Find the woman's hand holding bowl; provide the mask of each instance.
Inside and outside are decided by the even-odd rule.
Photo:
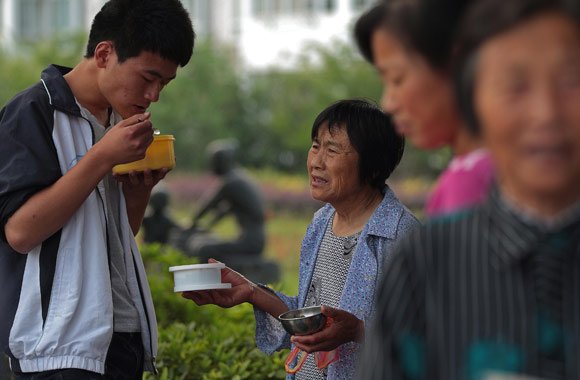
[[[227,267],[221,269],[221,279],[222,283],[231,283],[232,287],[227,289],[204,290],[183,292],[182,296],[193,301],[200,306],[208,304],[213,304],[225,308],[229,308],[245,302],[252,302],[252,298],[256,285],[241,274]],[[209,259],[208,263],[218,263],[218,261],[213,259]]]
[[[364,322],[349,312],[327,306],[322,306],[322,312],[327,318],[327,325],[320,331],[310,335],[298,336],[292,336],[291,339],[295,346],[304,351],[310,353],[320,351],[331,351],[343,344],[353,341],[360,342],[364,339]]]

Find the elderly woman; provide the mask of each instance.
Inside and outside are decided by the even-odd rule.
[[[473,211],[425,225],[406,239],[386,271],[378,299],[376,323],[371,329],[360,368],[359,379],[498,379],[498,373],[554,379],[580,379],[580,21],[565,6],[554,0],[478,0],[467,17],[458,52],[458,86],[463,110],[473,129],[480,132],[497,167],[497,185],[487,203]]]
[[[374,315],[375,290],[385,264],[389,260],[394,247],[404,235],[418,224],[415,218],[400,202],[384,182],[399,163],[403,153],[404,141],[395,132],[389,118],[376,105],[364,100],[344,100],[333,104],[319,114],[313,124],[307,165],[312,198],[328,203],[316,212],[303,240],[300,259],[298,296],[291,297],[255,284],[228,268],[222,270],[222,281],[232,283],[232,289],[189,292],[183,294],[200,305],[211,303],[227,308],[247,301],[254,306],[256,321],[256,338],[258,347],[267,354],[294,345],[307,352],[336,350],[338,360],[323,369],[318,369],[310,354],[303,368],[296,375],[295,379],[352,379],[360,344],[364,338],[365,323]],[[306,336],[289,336],[276,318],[286,311],[313,305],[323,305],[322,310],[331,322],[320,332]]]
[[[379,3],[362,15],[355,24],[354,33],[360,51],[367,61],[374,65],[384,84],[383,109],[392,115],[398,131],[420,149],[429,150],[449,147],[454,157],[439,177],[426,202],[425,212],[428,217],[439,216],[472,207],[483,201],[487,197],[493,176],[493,167],[488,152],[482,148],[480,139],[468,130],[455,101],[450,63],[454,48],[453,37],[463,11],[465,0],[451,6],[443,6],[436,0],[392,0],[387,3]],[[419,5],[429,1],[424,12],[420,12]]]

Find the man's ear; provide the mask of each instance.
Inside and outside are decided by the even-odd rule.
[[[93,56],[96,62],[98,68],[102,68],[106,67],[111,57],[115,52],[113,44],[111,41],[102,41],[95,47],[94,56]]]

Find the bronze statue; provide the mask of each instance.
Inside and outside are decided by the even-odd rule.
[[[171,219],[167,213],[167,208],[169,201],[169,194],[164,190],[154,191],[149,200],[149,205],[151,209],[151,213],[144,218],[142,223],[143,231],[143,241],[146,243],[151,243],[158,242],[164,244],[169,243],[173,233],[176,232],[178,227],[175,222]]]
[[[216,140],[208,146],[208,151],[212,172],[220,177],[221,185],[208,201],[204,203],[194,217],[192,225],[188,231],[192,236],[188,239],[186,253],[200,258],[200,262],[206,262],[209,257],[219,260],[225,260],[229,262],[238,258],[250,256],[258,257],[262,252],[265,244],[264,200],[258,187],[237,164],[235,158],[237,143],[233,140]],[[210,229],[223,217],[230,214],[234,216],[239,229],[239,235],[234,240],[223,240],[206,233],[199,233]],[[200,227],[203,216],[210,219],[204,227]]]

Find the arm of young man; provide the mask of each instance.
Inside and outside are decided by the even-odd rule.
[[[78,163],[52,184],[34,194],[12,214],[5,224],[4,231],[7,243],[16,251],[25,254],[63,227],[80,207],[101,180],[116,164],[133,161],[142,158],[153,137],[151,124],[148,120],[142,121],[142,115],[136,115],[121,122],[111,129],[98,143],[94,145]]]

